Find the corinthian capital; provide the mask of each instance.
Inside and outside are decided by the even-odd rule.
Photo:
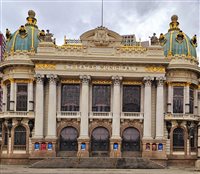
[[[143,82],[144,80],[145,86],[151,86],[152,82],[154,79],[154,77],[147,76],[149,77],[144,77]]]
[[[42,74],[35,74],[35,76],[34,76],[36,80],[36,83],[43,83],[44,77],[44,75]]]
[[[45,76],[48,78],[50,84],[56,84],[58,77],[58,76],[53,74],[49,74]]]
[[[89,84],[89,82],[91,78],[89,75],[80,75],[80,77],[82,84]]]
[[[166,79],[167,78],[162,76],[160,77],[156,77],[157,85],[158,86],[163,86],[164,82]]]
[[[120,85],[121,81],[122,81],[122,77],[120,76],[112,76],[112,78],[114,85]]]

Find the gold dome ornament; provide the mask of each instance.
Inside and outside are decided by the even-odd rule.
[[[21,26],[19,29],[19,33],[21,38],[25,38],[27,36],[27,32],[25,27],[26,26],[22,25]]]
[[[29,10],[28,13],[28,17],[26,18],[27,22],[25,26],[30,25],[37,27],[36,22],[37,24],[37,19],[35,17],[36,13],[32,10]]]
[[[7,40],[5,41],[9,41],[10,40],[12,36],[9,30],[10,29],[6,29],[6,38]]]
[[[173,15],[171,18],[172,23],[171,21],[170,25],[170,29],[168,30],[169,32],[172,31],[176,30],[179,31],[180,30],[178,26],[179,26],[178,17],[177,15]]]
[[[180,30],[176,37],[176,41],[180,44],[182,43],[184,39],[184,35],[182,31]]]
[[[195,47],[197,47],[197,39],[196,34],[192,37],[191,42],[191,44]]]
[[[159,38],[159,42],[162,47],[166,42],[167,41],[163,33],[161,33]]]

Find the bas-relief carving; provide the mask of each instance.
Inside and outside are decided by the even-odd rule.
[[[49,70],[53,69],[53,71],[56,67],[56,65],[54,64],[35,64],[35,68],[36,70],[40,69],[44,70],[47,69],[51,69]]]
[[[161,66],[146,66],[146,71],[149,72],[160,72],[165,73],[165,67]]]

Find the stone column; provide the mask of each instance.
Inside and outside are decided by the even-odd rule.
[[[122,77],[117,76],[113,76],[112,78],[113,82],[113,111],[112,128],[112,136],[110,140],[110,144],[111,148],[110,157],[120,157],[121,155],[121,142],[120,129],[120,125],[121,107],[121,83]],[[114,149],[114,144],[116,144],[115,146],[119,147],[117,148],[119,149]]]
[[[10,79],[10,84],[11,82],[10,87],[10,111],[14,111],[15,97],[15,86],[14,79]]]
[[[27,110],[31,111],[35,110],[34,109],[33,93],[33,80],[31,79],[29,84],[28,85],[28,100],[29,104],[28,107],[29,109]]]
[[[39,139],[43,138],[44,134],[43,136],[44,114],[44,85],[43,78],[44,80],[44,75],[38,74],[37,73],[35,77],[36,79],[36,100],[35,117],[35,132],[34,137],[35,139]]]
[[[56,87],[57,79],[57,75],[49,74],[51,75],[47,75],[47,76],[49,83],[49,92],[48,109],[48,126],[46,139],[56,139],[56,112],[57,98]]]
[[[200,122],[198,125],[198,142],[197,149],[198,147],[197,154],[197,160],[195,164],[196,169],[199,170],[200,170]]]
[[[3,101],[2,111],[5,112],[6,112],[6,108],[7,94],[7,87],[4,83],[2,86],[3,94],[2,98],[3,96],[2,103]]]
[[[154,78],[152,77],[144,77],[145,88],[144,91],[144,132],[143,139],[152,139],[152,135],[151,120],[152,122],[151,117],[151,91],[152,93],[151,88],[152,82]]]
[[[197,115],[198,115],[198,89],[195,89],[194,92],[194,114]]]
[[[168,94],[167,107],[167,111],[168,113],[172,113],[172,103],[173,95],[172,93],[173,91],[172,85],[169,81],[168,83]]]
[[[156,78],[157,82],[157,94],[156,98],[157,96],[156,103],[156,139],[163,139],[164,137],[164,91],[163,86],[165,78],[166,77],[158,77]]]
[[[185,93],[184,91],[185,95],[185,114],[188,114],[189,112],[189,106],[190,104],[189,99],[190,85],[191,84],[187,83],[185,89]]]
[[[85,157],[89,156],[89,137],[88,133],[89,133],[88,129],[89,123],[88,124],[89,118],[88,120],[89,110],[89,84],[91,77],[87,75],[81,75],[80,78],[82,83],[81,94],[81,102],[80,100],[81,106],[81,114],[80,131],[80,136],[78,140],[79,147],[78,150],[77,156],[80,157]],[[85,149],[83,150],[81,147],[83,143],[85,145]]]

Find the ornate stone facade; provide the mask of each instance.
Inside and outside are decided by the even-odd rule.
[[[52,39],[41,40],[37,46],[37,52],[26,50],[7,50],[4,59],[0,64],[3,93],[3,109],[0,115],[2,128],[1,149],[1,161],[14,161],[18,158],[23,159],[40,159],[47,156],[74,156],[83,157],[96,156],[119,157],[141,157],[168,162],[176,160],[188,160],[192,163],[196,162],[197,167],[199,166],[200,150],[200,96],[199,81],[200,73],[197,57],[186,57],[189,55],[174,55],[170,53],[170,57],[164,55],[162,46],[166,43],[158,43],[162,38],[152,38],[152,45],[143,48],[141,45],[127,46],[122,45],[122,36],[104,27],[98,27],[81,35],[79,44],[70,44],[65,42],[63,46],[56,46]],[[178,29],[171,27],[169,35],[173,38],[171,30]],[[164,36],[165,42],[169,42],[168,35]],[[14,42],[10,34],[8,42]],[[29,35],[29,29],[26,34]],[[32,27],[36,26],[35,22]]]

